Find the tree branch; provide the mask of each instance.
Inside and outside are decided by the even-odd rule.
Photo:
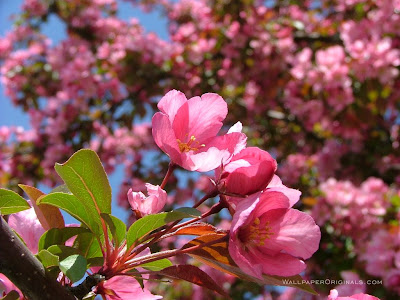
[[[2,217],[0,217],[0,273],[2,273],[16,285],[29,300],[49,300],[53,299],[62,300],[75,300],[76,298],[71,294],[57,281],[47,276],[47,272],[43,266],[16,235]]]
[[[322,35],[315,33],[305,34],[307,33],[301,32],[296,32],[294,35],[294,41],[296,42],[300,42],[302,41],[310,43],[319,42],[330,44],[334,44],[343,45],[343,41],[341,39],[339,34],[327,35]]]

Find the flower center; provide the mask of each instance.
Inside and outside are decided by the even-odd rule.
[[[194,136],[191,136],[188,142],[183,142],[179,139],[177,139],[178,144],[180,152],[198,151],[200,147],[205,147],[205,145],[198,142]]]
[[[261,223],[259,218],[255,218],[252,224],[244,228],[240,229],[238,236],[241,241],[245,244],[253,244],[257,246],[263,246],[265,245],[265,241],[271,237],[274,233],[271,231],[272,229],[269,225],[269,221],[266,222],[264,226],[260,226],[260,222]]]

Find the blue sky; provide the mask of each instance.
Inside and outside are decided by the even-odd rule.
[[[155,32],[162,38],[168,40],[167,26],[167,22],[160,12],[156,11],[149,13],[145,13],[133,6],[128,2],[118,0],[119,10],[118,16],[124,20],[128,20],[132,18],[138,19],[147,32]],[[14,106],[4,93],[4,88],[0,82],[0,127],[4,125],[9,126],[21,126],[27,129],[30,127],[27,115],[23,113],[22,109]],[[6,1],[0,0],[0,36],[3,36],[12,29],[13,22],[10,16],[19,12],[23,1],[19,0]],[[59,21],[57,17],[51,17],[49,21],[43,28],[43,32],[53,40],[53,44],[56,44],[60,41],[65,38],[65,27],[63,23]],[[122,180],[123,170],[121,166],[109,177],[113,193],[113,197],[115,200],[118,191],[118,187]],[[116,205],[116,201],[113,201],[113,214],[119,217],[123,220],[127,218],[128,214],[125,210],[120,208]],[[73,222],[73,218],[65,217],[68,223]],[[45,191],[49,191],[45,187],[41,187]]]

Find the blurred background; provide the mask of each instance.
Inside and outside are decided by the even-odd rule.
[[[342,296],[365,292],[383,299],[398,299],[400,294],[400,189],[400,76],[400,2],[395,0],[241,1],[185,0],[176,1],[160,0],[127,1],[105,0],[31,0],[9,1],[1,0],[0,8],[0,186],[20,192],[17,183],[35,185],[48,192],[61,181],[53,170],[55,162],[63,162],[77,150],[87,147],[96,150],[110,176],[115,200],[113,213],[131,222],[132,218],[126,196],[128,189],[145,190],[145,182],[160,184],[169,160],[154,144],[151,134],[151,119],[161,96],[171,89],[181,90],[188,98],[210,92],[218,93],[228,102],[229,111],[225,130],[238,121],[242,121],[249,144],[269,151],[278,161],[278,174],[285,185],[302,191],[302,202],[295,207],[311,214],[322,229],[320,249],[307,263],[306,278],[325,282],[313,286],[324,297],[334,286]],[[246,283],[204,267],[210,273],[229,290],[234,299],[314,299],[294,289],[279,289]],[[179,169],[167,185],[170,207],[199,199],[208,188],[207,174],[192,174]],[[154,283],[154,291],[168,299],[219,299],[216,295],[184,283],[173,286]],[[223,214],[212,220],[221,227],[229,227],[229,220]]]

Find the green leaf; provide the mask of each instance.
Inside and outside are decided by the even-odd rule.
[[[67,227],[63,228],[54,228],[47,231],[42,235],[39,241],[39,251],[43,249],[47,249],[49,247],[53,245],[64,245],[66,241],[72,237],[82,233],[89,232],[90,232],[89,229],[82,227]]]
[[[114,216],[107,214],[101,214],[101,216],[107,224],[109,228],[113,238],[114,242],[117,247],[121,244],[124,239],[125,241],[126,233],[126,224],[121,220]]]
[[[74,248],[76,248],[80,250],[82,255],[88,259],[95,258],[103,258],[103,257],[100,245],[94,234],[90,232],[86,233],[83,233],[77,236],[76,240],[74,242]]]
[[[62,245],[53,245],[47,249],[47,251],[54,255],[55,255],[60,259],[58,260],[62,260],[68,257],[76,254],[80,254],[80,252],[79,250],[75,248]]]
[[[159,260],[143,264],[138,267],[141,267],[151,271],[159,271],[165,268],[169,267],[173,265],[171,261],[167,259],[161,259]]]
[[[102,257],[95,257],[91,258],[88,258],[87,261],[87,268],[89,268],[97,266],[103,266],[104,262],[104,258]]]
[[[19,195],[13,191],[5,189],[0,189],[0,215],[6,215],[29,209],[30,207],[27,201]]]
[[[87,149],[83,149],[73,154],[68,161],[63,164],[56,164],[55,169],[56,171],[64,181],[71,192],[84,203],[85,206],[94,208],[99,213],[97,214],[104,213],[111,214],[111,188],[105,171],[98,156],[94,151]]]
[[[58,186],[51,190],[50,193],[54,193],[59,192],[68,194],[72,194],[67,185],[65,184]]]
[[[38,252],[37,257],[46,269],[47,268],[54,267],[58,267],[59,265],[59,257],[56,255],[47,250],[42,250]]]
[[[79,280],[85,275],[87,262],[85,258],[80,255],[76,254],[70,256],[59,262],[59,265],[62,272],[73,282],[75,282]]]
[[[162,213],[150,215],[145,216],[132,224],[128,231],[127,236],[127,248],[129,249],[131,245],[141,238],[147,234],[160,227],[170,222],[182,219],[183,218],[192,218],[194,214],[198,214],[193,210],[188,209],[190,208],[183,208],[183,210],[179,209],[169,212]]]
[[[102,236],[103,234],[100,216],[97,212],[94,207],[89,206],[85,206],[82,201],[75,196],[70,194],[60,193],[55,193],[49,194],[39,199],[39,204],[43,203],[52,205],[64,210],[72,216],[83,223],[97,236]]]
[[[198,210],[194,208],[190,207],[181,207],[183,208],[179,208],[168,213],[168,218],[170,218],[174,220],[188,218],[194,218],[199,217],[201,216],[201,212]]]
[[[390,198],[390,202],[391,202],[393,206],[397,207],[400,206],[400,196],[396,195],[395,195]]]

